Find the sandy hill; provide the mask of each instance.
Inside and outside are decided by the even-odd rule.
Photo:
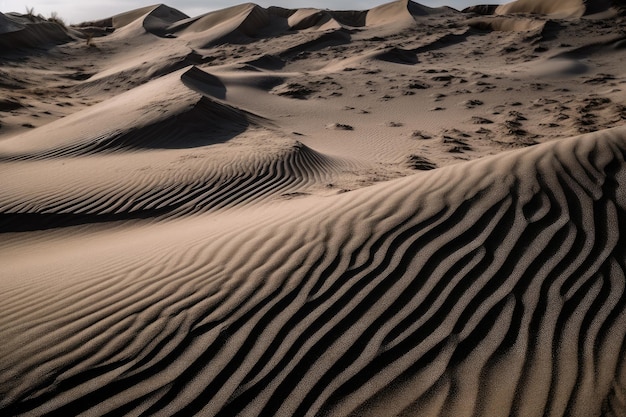
[[[498,7],[495,12],[497,14],[520,13],[526,13],[545,14],[561,18],[576,17],[603,12],[616,7],[622,7],[626,5],[623,1],[607,0],[559,0],[550,2],[535,0],[517,0]]]
[[[191,17],[165,5],[150,6],[68,28],[42,18],[0,13],[0,375],[0,416],[395,416],[542,417],[626,415],[626,129],[625,18],[607,2],[517,2],[499,7],[478,7],[462,13],[450,8],[432,8],[404,0],[365,10],[263,7],[248,3]]]
[[[67,42],[74,39],[65,26],[55,21],[50,21],[38,16],[34,16],[22,15],[15,13],[6,14],[0,13],[0,47],[4,51],[8,51],[17,48],[22,48],[43,47]]]

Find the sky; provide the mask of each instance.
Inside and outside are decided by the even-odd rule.
[[[153,4],[163,3],[179,10],[190,16],[197,16],[207,12],[247,2],[247,0],[110,0],[103,2],[98,2],[90,0],[0,0],[0,12],[17,12],[24,13],[27,7],[34,8],[35,13],[48,17],[55,11],[67,23],[74,24],[86,21],[102,19],[117,14]],[[273,6],[280,6],[288,8],[311,7],[338,10],[363,10],[391,1],[389,0],[258,0],[253,2],[264,7]],[[494,3],[501,3],[505,1],[493,0],[489,1],[479,0],[420,0],[416,2],[427,6],[434,7],[445,5],[458,9],[462,9],[473,4]]]

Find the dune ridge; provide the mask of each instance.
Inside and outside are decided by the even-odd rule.
[[[182,160],[195,172],[173,175],[162,169],[136,170],[134,180],[120,189],[120,184],[124,174],[104,176],[115,164],[102,156],[105,170],[89,170],[89,160],[63,163],[74,167],[71,173],[83,175],[80,179],[73,178],[67,171],[54,169],[49,162],[34,162],[28,174],[18,169],[5,171],[6,179],[22,175],[29,188],[6,187],[6,193],[0,203],[0,230],[5,233],[63,227],[74,225],[136,219],[161,219],[241,207],[269,199],[298,197],[334,181],[342,174],[365,169],[358,163],[321,154],[301,144],[285,142],[268,145],[259,144],[245,145],[257,151],[251,155],[241,152],[238,156],[223,150],[213,152],[212,159],[219,159],[207,164],[206,155],[190,161]],[[49,179],[45,189],[39,187],[43,178],[36,170],[46,171]],[[58,193],[69,185],[74,188],[59,199]],[[173,157],[170,163],[181,163],[180,157]]]
[[[452,13],[454,9],[446,7],[432,8],[407,0],[397,0],[377,7],[363,11],[340,11],[312,9],[288,9],[277,7],[264,8],[254,3],[247,3],[212,12],[196,17],[190,17],[175,9],[162,4],[144,7],[116,15],[109,18],[80,24],[79,28],[87,33],[102,34],[99,30],[106,29],[117,32],[116,36],[133,37],[144,33],[148,33],[163,37],[180,37],[187,40],[195,47],[201,49],[226,42],[245,43],[261,34],[285,27],[297,30],[316,30],[323,31],[344,28],[389,25],[403,21],[405,25],[412,23],[415,18]],[[5,23],[6,29],[11,26]]]
[[[3,142],[0,146],[0,159],[8,161],[15,160],[36,159],[147,148],[185,148],[218,142],[246,129],[248,125],[261,123],[263,118],[219,101],[225,94],[225,88],[218,78],[195,67],[189,67],[175,72],[53,123],[46,127],[47,133],[43,139],[38,132],[31,132]],[[115,125],[110,124],[111,119],[116,121]]]
[[[365,26],[375,26],[392,23],[396,23],[400,19],[406,19],[410,22],[417,17],[428,16],[449,13],[452,9],[445,7],[435,8],[431,8],[409,0],[395,1],[370,9],[367,14]]]

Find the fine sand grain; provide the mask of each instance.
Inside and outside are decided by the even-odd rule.
[[[619,1],[521,0],[497,7],[477,6],[463,13],[448,7],[432,8],[404,0],[361,11],[267,8],[247,3],[192,18],[166,5],[151,6],[69,28],[36,16],[0,13],[0,416],[331,416],[604,417],[626,415],[626,77],[626,21]]]

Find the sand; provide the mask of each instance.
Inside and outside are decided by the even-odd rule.
[[[400,0],[365,11],[265,8],[249,3],[191,18],[165,5],[147,7],[70,28],[41,18],[7,13],[0,15],[0,336],[0,415],[171,416],[626,416],[626,189],[625,16],[614,2],[522,0],[498,7],[476,7],[463,12]]]

